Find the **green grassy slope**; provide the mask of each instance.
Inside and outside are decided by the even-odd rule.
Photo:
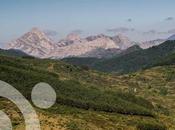
[[[76,57],[72,57],[70,58],[65,58],[61,60],[63,61],[74,65],[83,66],[88,66],[89,67],[91,66],[96,62],[101,60],[97,58],[93,58],[83,57],[84,58]]]
[[[100,58],[102,59],[97,58],[83,57],[73,57],[69,58],[65,58],[61,60],[63,61],[74,65],[82,66],[84,66],[91,67],[95,65],[93,64],[103,61],[105,59],[110,59],[108,58]],[[112,56],[115,57],[119,57],[130,53],[132,52],[139,51],[143,50],[137,45],[133,45],[135,46],[132,46],[119,54]]]
[[[105,60],[101,62],[96,63],[93,67],[99,70],[110,72],[126,73],[131,72],[132,72],[146,68],[148,68],[152,66],[154,64],[159,60],[164,57],[165,57],[170,54],[174,52],[175,50],[175,41],[168,41],[158,46],[153,47],[145,50],[137,51],[133,52],[117,58],[113,58],[108,60]]]
[[[20,57],[25,56],[29,56],[27,54],[19,50],[12,49],[6,50],[0,49],[0,55],[9,56],[16,56]]]
[[[118,94],[113,92],[109,92],[107,93],[94,88],[86,87],[86,85],[83,85],[77,81],[73,80],[70,80],[60,81],[59,78],[56,73],[52,72],[47,72],[43,67],[43,69],[36,66],[34,68],[32,64],[27,64],[26,65],[25,60],[20,59],[16,59],[4,57],[1,57],[0,60],[1,63],[0,68],[0,79],[9,83],[13,85],[19,90],[23,93],[29,98],[30,97],[29,95],[33,86],[39,82],[46,82],[50,84],[50,85],[54,87],[57,93],[58,103],[75,107],[86,109],[92,109],[102,111],[110,112],[114,112],[126,114],[132,114],[149,116],[153,116],[152,112],[145,107],[147,106],[142,105],[142,101],[143,102],[149,106],[151,106],[148,102],[143,99],[132,96],[131,95],[129,99],[125,98],[126,94]],[[40,64],[42,64],[42,60],[40,60]],[[32,63],[32,60],[30,60],[30,63]],[[71,68],[75,70],[75,67]]]
[[[135,73],[128,75],[118,76],[95,71],[67,64],[63,62],[45,59],[46,60],[22,58],[17,58],[2,56],[0,56],[0,79],[11,84],[24,94],[23,95],[30,100],[30,93],[33,86],[39,82],[47,82],[56,90],[57,96],[57,103],[53,108],[49,109],[47,115],[52,116],[56,114],[59,117],[61,113],[61,118],[65,118],[69,121],[63,125],[68,130],[79,129],[83,130],[87,129],[91,130],[99,129],[106,130],[110,128],[111,130],[120,129],[133,130],[140,129],[144,130],[151,129],[165,130],[164,124],[169,128],[175,128],[175,124],[173,122],[174,113],[172,103],[174,98],[172,93],[174,77],[173,67],[160,67]],[[168,83],[168,91],[163,87]],[[161,104],[162,101],[168,104]],[[171,112],[170,116],[167,115]]]

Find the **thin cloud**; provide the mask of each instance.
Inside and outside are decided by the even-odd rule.
[[[158,33],[160,34],[175,34],[175,29],[172,29],[167,31],[161,32]]]
[[[145,32],[142,33],[145,35],[153,34],[153,35],[157,33],[157,31],[153,29]]]
[[[168,33],[172,34],[175,33],[175,29],[170,29],[172,30],[168,30]]]
[[[174,20],[174,17],[169,17],[165,18],[165,21],[170,21]]]
[[[132,19],[130,18],[126,20],[128,21],[126,22],[132,22]]]
[[[153,29],[145,32],[142,33],[145,35],[149,35],[149,34],[153,35],[158,34],[175,34],[175,29],[171,29],[166,31],[158,31]]]
[[[118,28],[108,29],[106,30],[107,32],[118,33],[118,32],[123,33],[136,31],[135,30],[134,28],[120,27]]]

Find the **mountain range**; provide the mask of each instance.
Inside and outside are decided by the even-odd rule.
[[[102,71],[105,72],[110,72],[122,74],[123,73],[128,73],[133,72],[154,66],[163,62],[161,61],[167,61],[164,59],[169,59],[172,64],[172,59],[174,58],[174,54],[172,58],[171,54],[172,55],[175,51],[175,41],[167,41],[163,43],[157,46],[154,46],[147,49],[142,49],[137,46],[136,46],[134,50],[133,47],[127,49],[117,56],[112,57],[107,59],[101,58],[103,59],[87,58],[66,58],[62,60],[64,61],[75,65],[86,66],[87,66],[96,70]],[[168,57],[166,56],[171,56],[171,57],[166,58]]]
[[[158,45],[166,40],[161,39],[139,43],[132,41],[127,37],[121,34],[119,34],[115,36],[108,36],[103,34],[81,38],[78,34],[72,33],[70,34],[65,38],[57,42],[55,42],[49,38],[46,34],[37,28],[33,28],[33,29],[25,34],[19,38],[10,42],[7,47],[6,49],[11,49],[20,50],[29,55],[40,58],[45,58],[60,59],[70,57],[84,57],[105,58],[109,58],[117,55],[128,49],[128,48],[137,44],[138,45],[142,48],[145,49],[154,46]]]
[[[141,48],[136,42],[131,42],[122,36],[111,37],[104,35],[91,36],[86,38],[81,38],[76,34],[70,34],[65,38],[56,43],[51,40],[42,32],[35,28],[9,45],[14,49],[4,50],[0,49],[0,79],[12,85],[18,90],[31,102],[31,92],[34,85],[40,82],[45,82],[52,86],[57,94],[56,103],[46,111],[42,109],[38,108],[36,110],[40,118],[41,125],[43,129],[51,129],[56,130],[61,128],[61,130],[94,130],[98,129],[103,130],[111,129],[114,130],[118,129],[131,130],[166,130],[175,128],[174,117],[175,115],[173,103],[175,98],[174,84],[175,86],[175,42],[172,37],[161,44],[157,44],[156,41],[152,41],[149,47]],[[15,130],[24,129],[23,118],[19,117],[20,112],[13,103],[3,98],[0,98],[0,109],[8,112],[10,116],[15,122],[11,122],[14,126]],[[40,58],[59,58],[65,56],[62,60],[42,59]],[[27,54],[31,54],[39,58],[31,57]],[[71,55],[78,55],[78,57],[68,57]],[[116,73],[126,73],[122,75],[116,75]],[[68,54],[62,53],[66,50]],[[103,73],[105,72],[113,72],[111,73]],[[102,57],[104,54],[105,58]]]

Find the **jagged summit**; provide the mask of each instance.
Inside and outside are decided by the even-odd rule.
[[[89,36],[85,39],[88,41],[91,41],[102,38],[110,38],[110,37],[103,34],[98,34],[100,35]]]
[[[165,39],[157,39],[153,40],[147,41],[141,43],[139,46],[144,49],[151,48],[149,47],[157,46],[166,41]]]
[[[175,34],[171,36],[166,40],[175,40]]]
[[[35,27],[33,27],[30,32],[40,33],[42,32],[38,29],[40,28]]]
[[[50,39],[48,38],[46,34],[39,29],[35,27],[36,28],[33,28],[28,32],[19,38],[9,43],[8,49],[16,49],[21,50],[26,53],[33,56],[41,58],[62,58],[75,56],[78,57],[84,56],[85,53],[87,55],[85,56],[99,57],[103,57],[103,55],[107,55],[104,53],[108,52],[107,53],[109,52],[110,54],[114,52],[117,53],[121,51],[119,50],[124,50],[131,46],[133,46],[134,43],[130,41],[127,37],[121,34],[120,34],[116,36],[112,37],[102,34],[86,37],[88,38],[81,38],[78,34],[74,33],[72,33],[68,35],[63,39],[56,43],[55,43]],[[113,50],[111,52],[110,48],[111,49]],[[100,51],[99,53],[97,52]],[[92,52],[93,54],[90,53]]]
[[[67,35],[66,39],[70,41],[80,40],[81,38],[79,37],[81,36],[76,33],[71,33]]]
[[[21,50],[26,53],[30,55],[37,56],[35,57],[40,57],[42,58],[47,57],[48,54],[52,52],[51,51],[55,48],[53,43],[52,40],[51,40],[41,31],[37,28],[33,28],[33,29],[25,34],[19,38],[15,40],[10,42],[7,48],[10,49],[16,49]]]
[[[120,48],[121,49],[123,50],[128,48],[129,47],[133,46],[135,43],[131,41],[130,41],[128,37],[120,33],[117,35],[112,37],[112,39]]]
[[[74,57],[78,57],[84,55],[82,54],[87,54],[89,52],[94,52],[94,50],[99,50],[99,48],[104,49],[110,49],[114,48],[119,49],[119,46],[115,44],[115,42],[109,37],[102,35],[99,35],[95,36],[91,36],[84,39],[77,40],[71,41],[62,41],[58,43],[62,43],[62,46],[61,46],[54,52],[49,56],[53,58],[57,58]],[[94,57],[97,57],[95,54]],[[63,45],[64,42],[64,47]]]
[[[77,34],[75,33],[71,33],[67,35],[66,38],[63,39],[58,42],[57,45],[58,47],[62,47],[67,46],[72,44],[84,42],[83,38],[82,40],[81,37]]]

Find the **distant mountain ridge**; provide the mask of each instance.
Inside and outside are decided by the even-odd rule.
[[[166,41],[166,39],[155,39],[157,40],[152,40],[143,42],[139,44],[140,47],[144,49],[151,48],[149,47],[157,46]]]
[[[94,36],[90,36],[86,38],[82,38],[77,34],[73,33],[69,34],[66,38],[59,41],[59,42],[55,43],[50,39],[46,36],[46,34],[37,28],[33,28],[33,29],[22,36],[16,40],[13,41],[9,43],[7,48],[10,49],[16,49],[21,50],[26,53],[33,56],[41,58],[50,58],[57,59],[69,57],[86,57],[84,56],[91,57],[98,57],[96,58],[106,57],[117,54],[122,50],[126,49],[129,47],[133,46],[135,43],[131,41],[127,37],[120,34],[116,36],[112,37],[108,36],[102,34]]]
[[[119,46],[121,50],[124,50],[136,44],[136,43],[132,41],[127,37],[121,34],[119,34],[110,38]]]
[[[56,49],[52,54],[51,53],[49,57],[51,57],[55,59],[58,59],[68,57],[73,57],[80,56],[80,57],[84,54],[92,51],[93,50],[100,48],[105,49],[110,49],[114,48],[119,49],[119,46],[115,44],[115,42],[110,39],[110,38],[103,35],[98,35],[95,39],[91,40],[84,39],[80,40],[79,41],[74,43],[67,46],[60,47],[56,48]]]
[[[106,59],[102,59],[82,58],[75,58],[63,59],[63,61],[73,64],[77,65],[81,65],[88,66],[93,69],[99,70],[100,71],[117,73],[122,74],[120,73],[125,73],[134,72],[142,69],[149,68],[158,64],[165,64],[168,62],[170,63],[174,63],[173,61],[175,58],[174,59],[175,49],[175,41],[167,41],[157,46],[153,46],[153,47],[146,49],[142,49],[138,47],[140,46],[135,46],[135,50],[128,52],[130,51],[127,51],[124,53],[114,57]],[[168,61],[166,62],[166,59],[170,61]],[[167,57],[167,56],[171,56],[172,57]]]
[[[66,38],[63,39],[56,43],[49,39],[46,34],[37,28],[33,28],[32,30],[24,34],[24,35],[17,39],[9,43],[7,49],[15,49],[20,50],[29,55],[40,58],[45,58],[60,59],[70,57],[82,57],[103,58],[109,58],[115,56],[116,56],[124,51],[125,53],[128,48],[129,48],[135,45],[139,45],[141,48],[146,49],[155,46],[159,45],[165,41],[164,39],[160,39],[139,43],[131,41],[128,37],[127,37],[121,34],[119,34],[115,36],[108,36],[103,34],[81,38],[78,34],[74,33],[69,34]]]
[[[175,40],[175,34],[171,36],[166,40]]]
[[[74,33],[70,33],[72,34],[68,34],[66,38],[62,39],[57,43],[58,47],[62,47],[70,45],[75,43],[79,43],[83,42],[83,38],[82,40],[79,35]]]
[[[15,57],[13,56],[21,57],[30,56],[20,50],[10,49],[8,50],[0,49],[0,55],[7,56],[11,56]]]

